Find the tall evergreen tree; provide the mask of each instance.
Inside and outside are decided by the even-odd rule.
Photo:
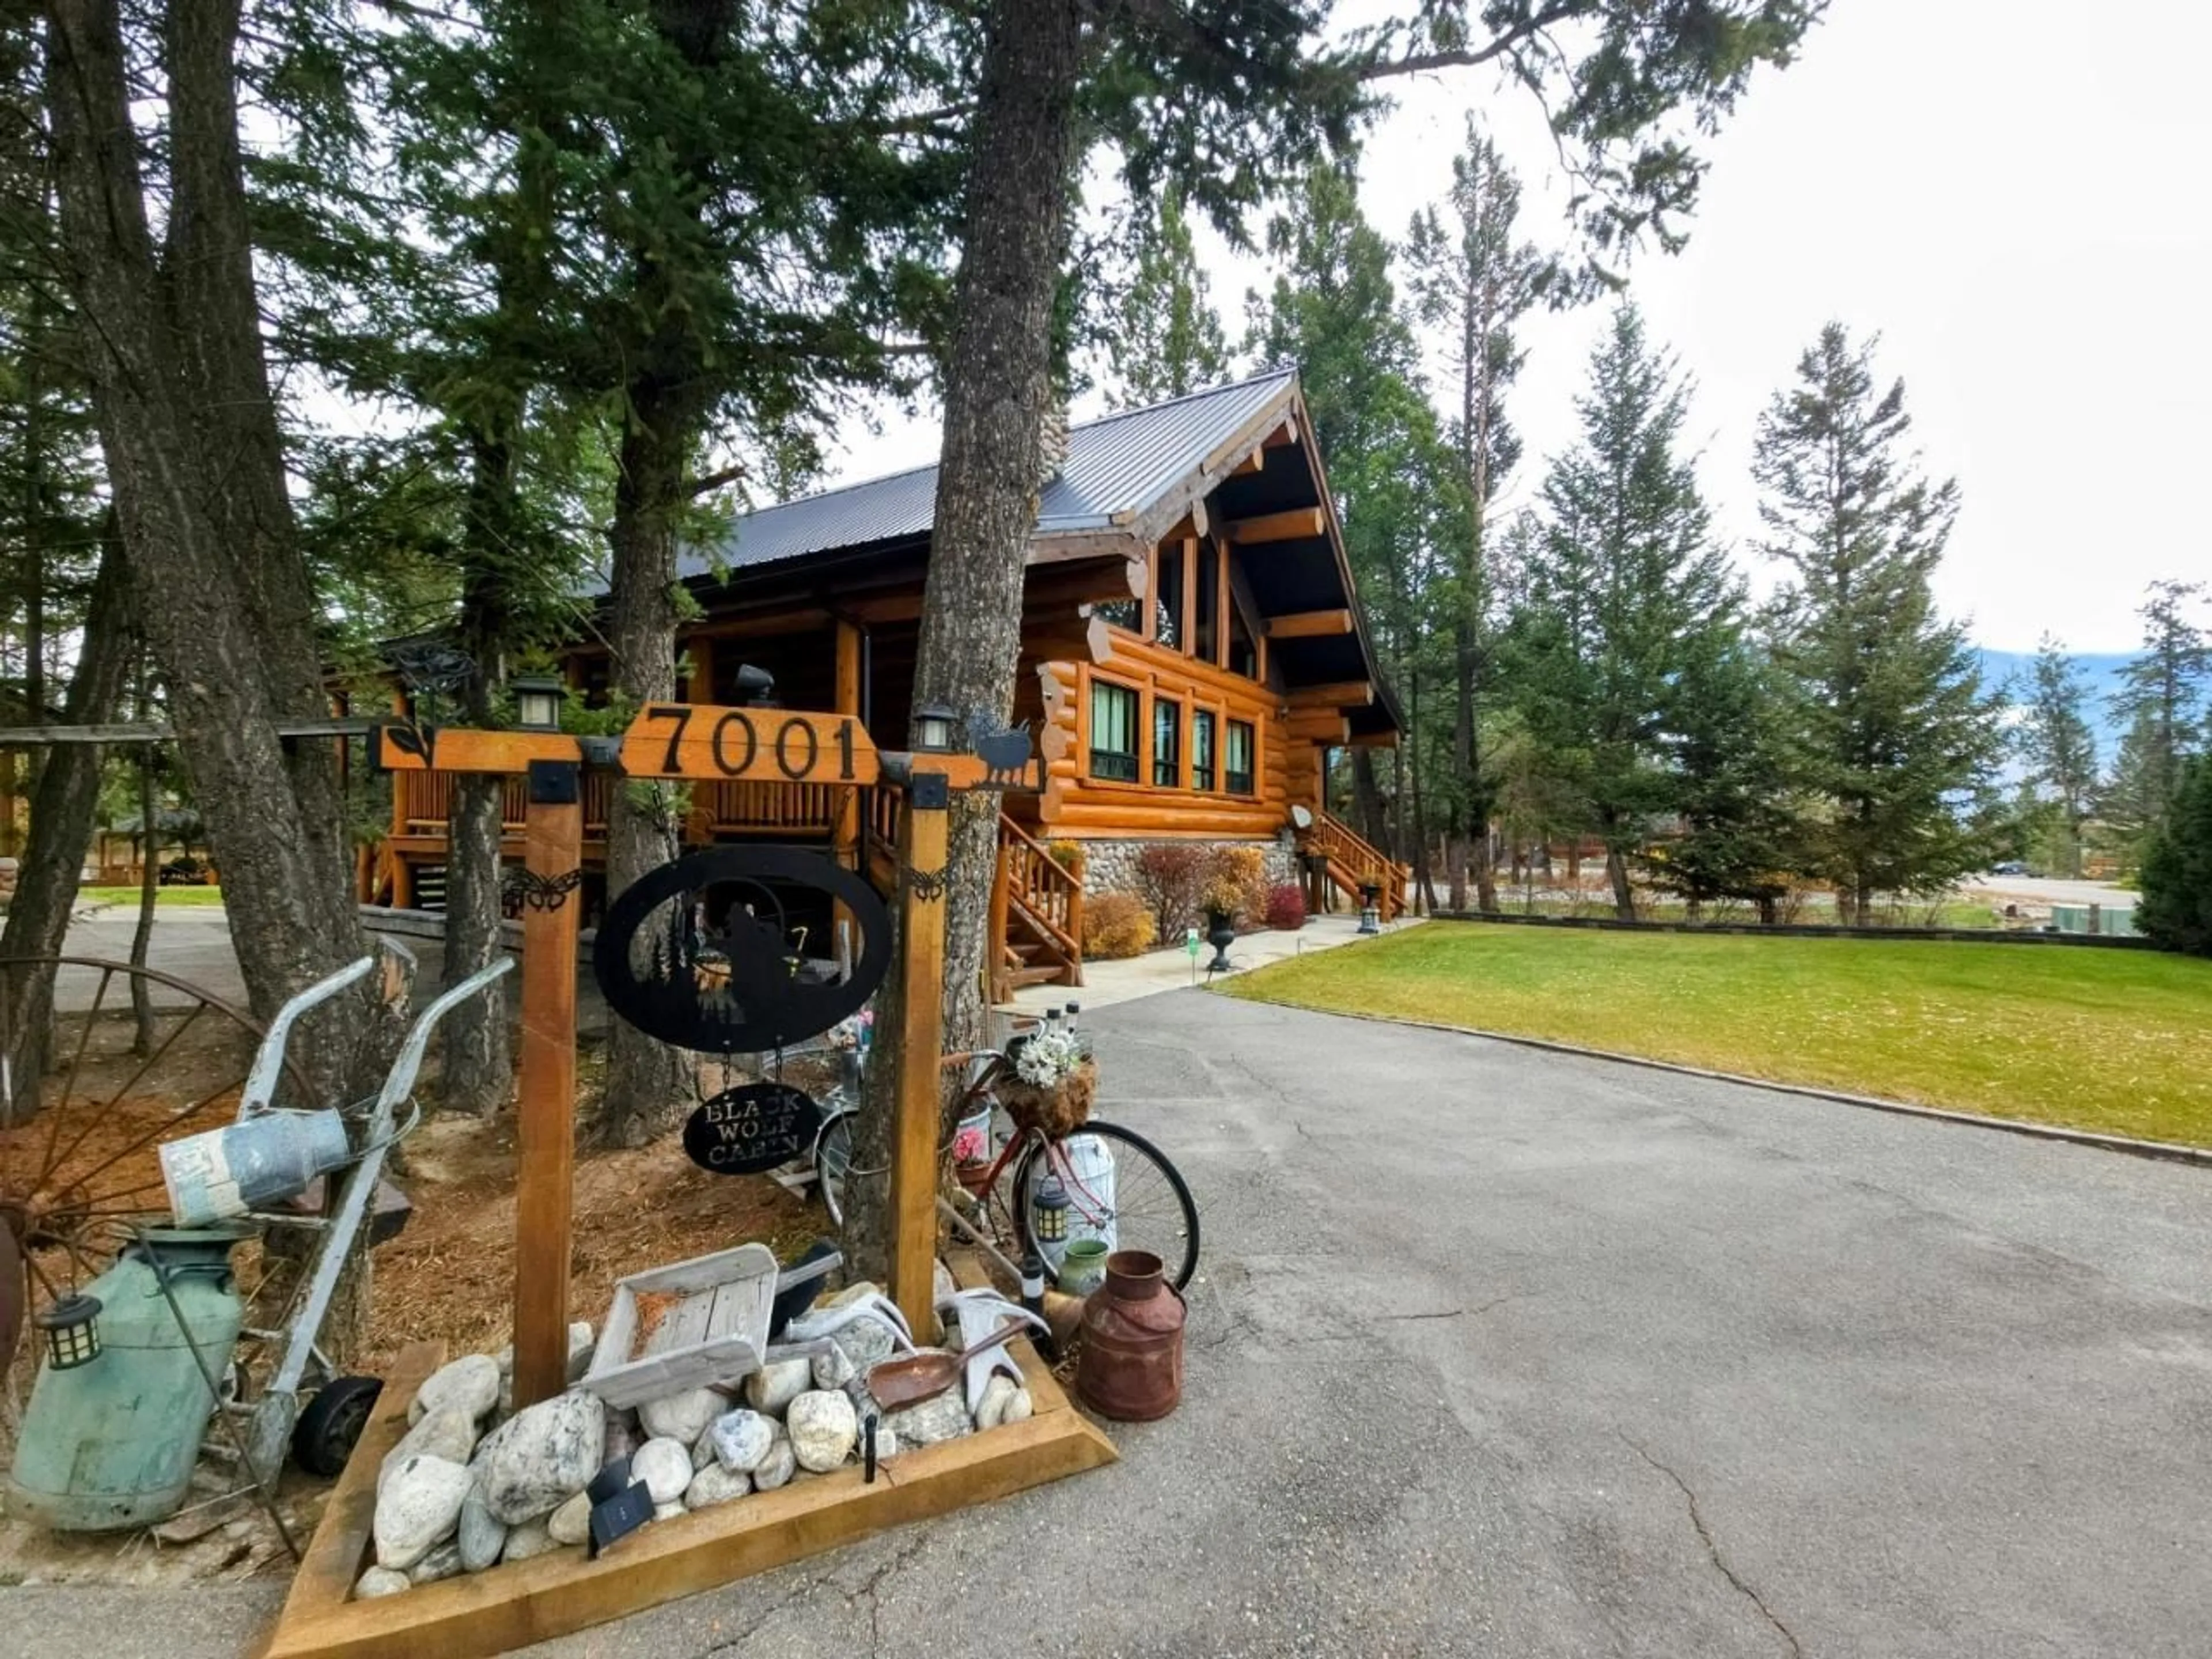
[[[2212,757],[2199,757],[2185,763],[2172,802],[2150,841],[2141,869],[2141,898],[2133,917],[2139,930],[2164,948],[2212,957]]]
[[[1662,840],[1646,867],[1653,884],[1682,896],[1693,917],[1707,902],[1743,900],[1758,905],[1761,920],[1771,923],[1800,855],[1795,795],[1784,785],[1786,772],[1771,664],[1734,617],[1719,619],[1691,641],[1691,653],[1673,687],[1662,746],[1673,774],[1673,805],[1678,827]]]
[[[1153,204],[1134,204],[1126,222],[1132,268],[1114,306],[1113,408],[1137,407],[1184,396],[1227,378],[1231,358],[1225,331],[1210,298],[1208,276],[1198,260],[1192,232],[1179,193],[1170,186]]]
[[[2019,751],[2039,798],[2053,809],[2063,830],[2061,873],[2075,878],[2081,874],[2083,830],[2093,807],[2100,778],[2096,739],[2084,712],[2089,693],[2087,679],[2057,638],[2047,634],[2039,641],[2016,732]]]
[[[2153,582],[2138,612],[2144,623],[2142,651],[2122,670],[2122,686],[2111,700],[2112,710],[2127,724],[2107,799],[2107,817],[2121,834],[2137,842],[2160,822],[2176,795],[2185,760],[2206,739],[2202,726],[2212,681],[2212,636],[2196,618],[2204,607],[2205,584],[2168,580]]]
[[[1910,428],[1902,380],[1877,391],[1869,345],[1855,346],[1841,323],[1830,323],[1799,362],[1797,385],[1776,395],[1759,422],[1753,473],[1764,493],[1759,511],[1771,537],[1763,550],[1790,569],[1777,605],[1774,651],[1789,702],[1796,780],[1820,806],[1807,829],[1811,872],[1834,884],[1845,921],[1867,925],[1879,892],[1934,892],[1988,861],[2002,815],[1992,787],[2002,744],[1999,700],[1985,693],[1963,627],[1938,616],[1929,585],[1959,507],[1955,481],[1931,485],[1904,445]]]
[[[1520,455],[1521,441],[1504,416],[1504,394],[1523,361],[1514,331],[1518,319],[1538,298],[1546,272],[1534,245],[1516,239],[1522,187],[1494,144],[1470,115],[1466,150],[1455,159],[1445,214],[1432,207],[1415,216],[1407,245],[1414,293],[1424,323],[1443,331],[1445,358],[1458,379],[1458,407],[1451,434],[1463,487],[1451,498],[1459,507],[1452,605],[1453,685],[1451,766],[1445,776],[1446,859],[1451,908],[1464,908],[1468,864],[1474,863],[1480,908],[1496,908],[1489,829],[1492,801],[1481,753],[1482,723],[1496,669],[1496,613],[1486,546],[1491,502]]]
[[[1634,918],[1630,860],[1683,804],[1669,744],[1680,683],[1693,668],[1723,653],[1717,641],[1737,626],[1742,593],[1723,550],[1715,544],[1690,459],[1679,452],[1688,391],[1672,359],[1650,347],[1639,313],[1624,302],[1592,359],[1590,387],[1578,401],[1582,441],[1553,463],[1542,491],[1549,523],[1530,580],[1530,607],[1523,621],[1521,702],[1524,720],[1561,758],[1585,805],[1587,826],[1603,841],[1616,915]]]

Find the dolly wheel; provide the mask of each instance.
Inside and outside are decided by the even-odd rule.
[[[335,1477],[343,1470],[383,1386],[380,1379],[361,1376],[343,1376],[331,1380],[318,1391],[301,1413],[291,1439],[293,1459],[305,1472],[325,1478]]]

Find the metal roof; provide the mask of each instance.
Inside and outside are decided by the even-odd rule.
[[[1295,370],[1279,367],[1243,381],[1072,426],[1066,464],[1042,493],[1036,536],[1102,529],[1152,506],[1273,404],[1288,402],[1296,387]],[[932,465],[762,509],[738,520],[714,553],[687,548],[678,562],[681,575],[703,576],[717,567],[757,567],[806,555],[926,536],[933,523],[938,468]]]

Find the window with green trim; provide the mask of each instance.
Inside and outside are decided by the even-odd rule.
[[[1181,703],[1169,698],[1155,697],[1153,703],[1152,784],[1157,787],[1174,788],[1182,783]]]
[[[1133,783],[1138,778],[1138,694],[1133,690],[1100,680],[1092,681],[1090,740],[1090,771],[1094,779]]]
[[[1231,720],[1227,723],[1224,763],[1224,787],[1231,793],[1252,794],[1255,788],[1255,737],[1254,726],[1248,722]]]
[[[1209,792],[1215,788],[1214,737],[1216,716],[1212,712],[1202,709],[1193,712],[1191,740],[1192,763],[1191,787],[1194,790]]]

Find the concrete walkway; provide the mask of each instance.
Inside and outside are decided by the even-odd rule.
[[[1079,988],[1050,985],[1027,987],[1017,993],[1012,1006],[1022,1012],[1040,1013],[1075,1000],[1085,1012],[1209,982],[1204,969],[1214,953],[1203,941],[1195,958],[1182,946],[1150,951],[1132,959],[1087,962],[1084,965],[1085,985]],[[1330,915],[1314,917],[1297,931],[1265,930],[1240,937],[1228,951],[1233,969],[1241,972],[1295,957],[1340,947],[1360,939],[1356,915]],[[1407,916],[1386,927],[1386,933],[1419,924],[1421,919]]]

